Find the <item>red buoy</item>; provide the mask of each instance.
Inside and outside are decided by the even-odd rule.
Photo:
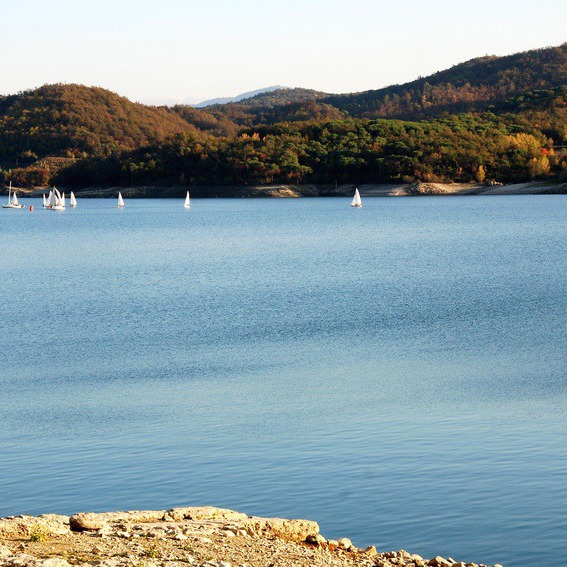
[[[29,207],[29,211],[33,211],[34,210],[33,205],[30,205]]]

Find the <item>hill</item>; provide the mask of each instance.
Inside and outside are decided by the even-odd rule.
[[[72,84],[54,84],[13,95],[0,97],[0,158],[2,162],[21,162],[49,155],[82,156],[103,156],[152,144],[169,136],[194,131],[195,127],[179,116],[162,108],[146,106],[129,100],[105,89]]]
[[[280,121],[303,119],[309,108],[319,110],[321,104],[334,108],[337,115],[361,118],[377,118],[424,119],[463,112],[486,110],[493,104],[528,91],[555,88],[567,84],[567,43],[560,46],[534,50],[501,57],[492,56],[480,57],[408,83],[390,86],[382,89],[346,94],[329,94],[303,89],[280,89],[266,95],[261,95],[236,103],[212,107],[208,110],[217,116],[222,115],[239,124],[248,125],[255,123],[271,124]]]
[[[207,108],[208,112],[218,117],[224,117],[241,126],[249,126],[253,124],[271,124],[282,121],[293,121],[311,119],[317,119],[322,116],[326,119],[335,119],[344,115],[341,111],[329,105],[319,103],[330,96],[326,93],[310,89],[296,88],[282,88],[269,92],[262,93],[248,99],[233,103],[211,106]]]
[[[353,116],[369,118],[388,117],[411,119],[420,119],[474,110],[478,111],[487,109],[491,104],[528,91],[543,89],[551,89],[567,84],[567,42],[560,46],[530,51],[502,57],[493,56],[477,58],[429,76],[405,84],[354,94],[332,95],[323,101]]]
[[[174,135],[204,132],[211,132],[217,135],[234,135],[239,128],[224,117],[218,118],[201,110],[188,107],[172,108],[148,106],[132,102],[126,98],[105,89],[74,84],[53,84],[12,95],[0,97],[0,175],[3,169],[12,171],[14,181],[34,185],[46,184],[57,171],[72,164],[75,159],[98,159],[152,145]]]

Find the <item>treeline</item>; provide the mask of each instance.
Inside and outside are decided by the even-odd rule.
[[[505,181],[532,179],[561,171],[567,166],[564,155],[555,151],[551,140],[537,128],[524,129],[518,126],[513,115],[498,116],[491,113],[477,116],[468,114],[424,122],[352,119],[317,123],[288,123],[251,129],[232,139],[196,134],[178,135],[150,147],[107,159],[83,160],[62,171],[58,178],[58,183],[72,185],[179,183],[185,185],[230,185],[284,183],[308,183],[412,181],[484,181],[490,179]]]

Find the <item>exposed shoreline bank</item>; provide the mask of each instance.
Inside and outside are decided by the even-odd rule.
[[[332,185],[281,185],[259,186],[151,186],[117,187],[91,187],[72,189],[79,198],[113,198],[121,191],[125,198],[183,198],[188,188],[192,197],[201,198],[289,198],[312,197],[351,197],[356,186],[363,197],[407,197],[416,196],[509,195],[567,194],[567,183],[555,183],[547,181],[532,181],[528,182],[503,185],[496,185],[476,183],[428,183],[398,184],[343,184],[336,187]],[[40,197],[47,189],[26,189],[16,188],[21,197]],[[71,189],[62,187],[60,189],[68,194]],[[2,188],[1,193],[8,194],[7,188]]]
[[[438,556],[430,560],[403,550],[395,552],[378,552],[374,546],[359,549],[346,537],[335,540],[324,538],[319,532],[318,523],[309,520],[251,517],[236,511],[206,506],[164,510],[76,514],[72,517],[50,514],[35,517],[25,515],[0,518],[0,567],[69,567],[73,565],[104,567],[150,567],[155,566],[182,567],[189,565],[204,567],[305,567],[309,566],[332,567],[395,567],[486,567],[482,564],[460,562]]]

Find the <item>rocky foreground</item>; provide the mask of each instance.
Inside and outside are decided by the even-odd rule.
[[[61,515],[15,516],[0,519],[0,567],[68,567],[72,565],[104,567],[185,567],[189,565],[197,567],[276,567],[291,566],[426,567],[485,567],[472,563],[464,563],[440,557],[429,559],[403,551],[380,553],[372,546],[362,549],[353,546],[349,539],[327,540],[319,532],[319,525],[313,521],[252,517],[235,511],[211,507],[189,507],[158,511],[140,511],[101,513],[81,513],[70,517]]]

